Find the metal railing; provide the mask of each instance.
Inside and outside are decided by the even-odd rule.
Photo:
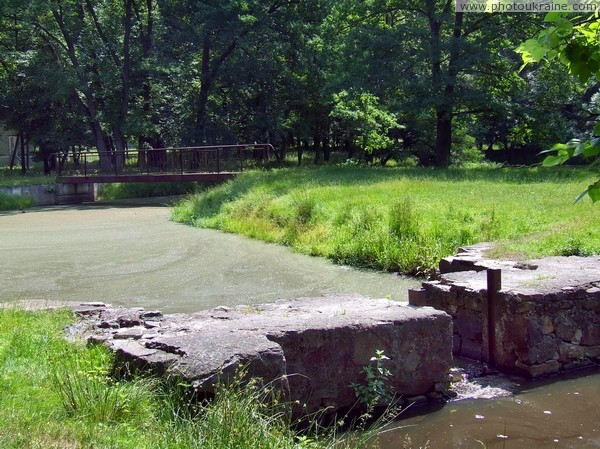
[[[87,177],[99,175],[142,175],[165,174],[208,173],[234,173],[243,171],[247,167],[259,166],[267,161],[274,150],[271,144],[244,144],[240,145],[220,145],[195,147],[155,148],[145,148],[123,151],[99,152],[95,150],[86,150],[57,153],[53,155],[58,177],[65,176],[82,176]]]

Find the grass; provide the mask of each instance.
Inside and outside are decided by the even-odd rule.
[[[246,172],[231,182],[192,196],[175,207],[172,216],[175,221],[237,233],[269,242],[287,245],[302,253],[326,257],[338,263],[415,274],[425,273],[437,264],[440,258],[453,254],[458,247],[484,241],[497,241],[494,255],[526,258],[556,254],[569,255],[600,254],[600,213],[588,200],[575,204],[574,200],[594,176],[591,172],[573,168],[457,168],[444,170],[339,166]]]
[[[54,177],[45,176],[38,169],[33,169],[30,173],[23,175],[19,167],[12,170],[7,167],[0,167],[0,187],[16,187],[28,185],[42,185],[55,183]],[[15,195],[11,195],[0,192],[0,211],[14,210],[18,210],[34,206],[34,202],[32,198]]]
[[[162,381],[151,378],[120,379],[112,376],[113,358],[103,347],[89,347],[65,341],[62,329],[75,320],[69,311],[25,311],[0,307],[0,445],[4,449],[42,448],[181,449],[196,448],[213,449],[356,449],[367,446],[371,433],[355,433],[341,437],[329,432],[313,435],[296,433],[290,425],[288,406],[269,401],[269,391],[253,382],[244,386],[239,382],[229,386],[217,385],[215,397],[211,403],[190,402],[186,387],[173,379]],[[368,447],[376,447],[371,440]]]
[[[55,176],[46,176],[40,169],[35,167],[30,170],[27,174],[23,175],[19,166],[11,170],[9,167],[0,167],[0,187],[11,187],[29,185],[36,185],[55,184]]]
[[[8,195],[0,192],[0,211],[14,210],[18,210],[34,206],[34,200],[30,197],[26,197],[15,195]]]

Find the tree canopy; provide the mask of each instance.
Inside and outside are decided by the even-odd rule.
[[[596,13],[590,16],[568,15],[561,13],[549,13],[544,17],[545,27],[536,37],[529,39],[521,44],[518,49],[522,56],[524,65],[545,61],[550,62],[557,60],[566,66],[568,72],[578,78],[581,84],[588,86],[588,100],[591,113],[589,118],[592,126],[588,128],[588,132],[571,139],[566,143],[557,143],[543,153],[552,153],[545,158],[543,163],[547,166],[559,165],[576,158],[582,158],[588,160],[592,166],[600,166],[600,122],[598,118],[596,103],[600,88],[600,36],[598,32],[600,28],[600,19]],[[600,178],[592,184],[579,196],[578,200],[588,195],[594,203],[600,200]]]
[[[522,14],[465,14],[454,11],[454,0],[327,0],[319,2],[304,0],[36,0],[28,2],[5,0],[0,6],[0,122],[22,133],[44,153],[68,149],[75,145],[95,147],[102,152],[105,167],[120,163],[114,155],[130,146],[160,147],[255,142],[273,143],[281,159],[291,149],[313,152],[316,164],[329,159],[332,151],[344,151],[348,157],[378,158],[380,162],[411,157],[423,165],[445,166],[478,155],[513,163],[537,162],[537,154],[557,141],[573,138],[589,131],[589,121],[596,99],[586,86],[574,87],[557,68],[559,56],[543,67],[530,66],[518,73],[521,62],[513,50],[523,40],[522,53],[531,61],[550,58],[552,51],[572,59],[571,72],[582,79],[600,69],[600,60],[583,45],[594,31],[592,23],[573,24],[568,18],[553,16],[544,23],[555,28],[536,41],[525,41],[544,25],[542,16]],[[572,42],[555,48],[569,34]]]

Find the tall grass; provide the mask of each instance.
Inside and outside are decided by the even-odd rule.
[[[88,347],[67,342],[61,330],[73,320],[71,312],[30,312],[0,308],[0,447],[4,449],[40,448],[183,449],[356,449],[366,447],[374,448],[376,431],[339,434],[333,429],[318,428],[318,433],[298,433],[292,426],[289,404],[281,403],[269,387],[264,387],[255,381],[245,382],[242,373],[232,385],[217,385],[213,401],[199,402],[186,385],[176,379],[154,379],[139,377],[124,379],[113,376],[113,358],[103,347]]]
[[[600,213],[588,201],[574,204],[574,200],[594,176],[584,170],[568,168],[549,170],[539,168],[503,169],[492,167],[441,170],[339,166],[314,168],[290,169],[245,173],[229,183],[190,197],[175,207],[172,216],[174,220],[197,226],[215,228],[289,246],[303,253],[327,257],[339,263],[416,274],[426,272],[437,264],[440,258],[454,253],[458,247],[484,241],[497,241],[497,254],[518,257],[530,257],[554,254],[600,254]]]
[[[202,186],[197,183],[157,182],[159,183],[117,183],[103,184],[100,189],[99,195],[99,199],[104,200],[114,200],[134,198],[144,198],[164,196],[170,196],[188,194],[201,190]]]

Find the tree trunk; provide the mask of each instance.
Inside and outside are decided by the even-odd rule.
[[[320,126],[318,125],[314,127],[313,134],[313,147],[315,154],[314,164],[317,165],[321,162],[321,137]]]
[[[435,154],[435,165],[439,167],[449,167],[451,160],[452,136],[452,127],[454,104],[454,93],[456,80],[459,69],[458,65],[461,54],[461,46],[463,19],[463,13],[457,12],[455,16],[454,26],[448,61],[448,68],[443,81],[441,74],[441,23],[434,14],[430,19],[432,59],[431,60],[432,84],[440,100],[436,107],[436,131]]]
[[[112,166],[110,154],[107,146],[104,132],[98,118],[98,113],[96,105],[96,101],[90,89],[90,80],[86,77],[85,73],[82,69],[75,49],[75,38],[69,31],[64,21],[61,8],[52,11],[55,20],[61,31],[64,41],[69,59],[73,68],[77,74],[80,82],[81,91],[85,98],[85,102],[80,96],[78,91],[74,88],[72,93],[72,97],[80,106],[87,117],[90,128],[94,137],[99,156],[100,170],[106,172],[111,171]],[[79,13],[83,18],[83,8],[80,7]]]
[[[438,167],[448,167],[450,164],[450,159],[452,143],[452,117],[451,112],[444,107],[446,105],[442,105],[436,109],[436,140],[435,165]]]
[[[145,123],[153,129],[155,125],[158,121],[152,109],[152,91],[153,81],[152,70],[148,68],[143,71],[142,94],[143,104],[142,109]],[[154,0],[146,0],[146,27],[141,37],[142,45],[142,59],[149,62],[153,51],[154,16]],[[153,135],[146,135],[150,133],[145,132],[138,137],[138,148],[143,148],[146,143],[156,148],[163,146],[156,146],[155,143],[159,139],[155,132]]]
[[[207,107],[210,87],[211,83],[210,66],[210,38],[208,33],[206,33],[203,43],[201,70],[201,83],[197,107],[196,121],[195,144],[198,145],[206,144]]]

